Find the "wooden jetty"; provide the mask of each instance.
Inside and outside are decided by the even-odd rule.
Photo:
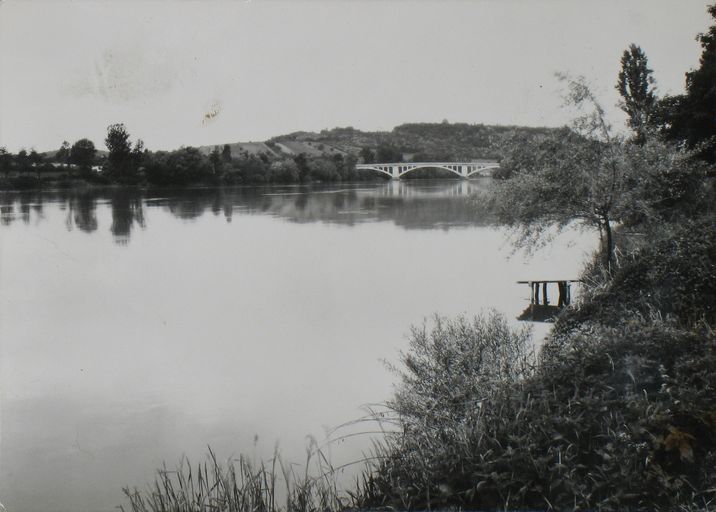
[[[554,280],[539,280],[517,281],[518,284],[527,284],[530,288],[530,304],[522,313],[518,318],[519,320],[543,322],[548,321],[552,321],[557,314],[565,307],[571,303],[571,284],[580,281],[575,279],[556,279]],[[558,293],[556,305],[551,305],[549,300],[548,291],[548,284],[556,284]]]

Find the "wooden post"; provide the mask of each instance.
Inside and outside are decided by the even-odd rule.
[[[543,299],[543,303],[544,305],[548,305],[549,304],[547,292],[547,282],[543,282],[542,285]]]
[[[539,283],[532,283],[534,290],[533,303],[535,304],[539,304],[540,297],[538,296],[540,295],[539,290]]]

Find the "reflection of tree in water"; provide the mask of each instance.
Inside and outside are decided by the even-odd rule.
[[[259,211],[265,211],[281,218],[300,223],[325,222],[347,225],[370,221],[390,221],[407,229],[432,229],[438,227],[445,229],[456,226],[483,225],[490,223],[490,219],[478,216],[471,194],[480,191],[479,186],[474,184],[471,190],[464,184],[450,184],[446,186],[426,185],[420,186],[389,183],[383,187],[353,188],[318,190],[287,190],[285,194],[273,193],[262,197]],[[249,214],[253,211],[251,197],[245,197]]]
[[[74,201],[75,206],[74,211],[74,221],[76,226],[81,230],[89,233],[97,230],[98,224],[96,213],[96,197],[86,193],[82,193]]]
[[[97,207],[105,204],[110,208],[112,221],[110,229],[117,243],[126,245],[135,226],[145,227],[144,208],[160,208],[183,220],[193,220],[210,211],[216,216],[223,214],[226,222],[231,222],[234,213],[238,208],[242,215],[269,215],[297,223],[326,222],[350,226],[364,222],[392,222],[406,229],[428,229],[487,224],[491,220],[477,216],[475,206],[469,196],[484,185],[464,182],[410,184],[399,182],[389,182],[379,185],[307,186],[212,188],[143,191],[135,190],[104,190],[36,192],[0,194],[0,224],[7,225],[18,219],[28,222],[33,215],[39,219],[43,219],[43,203],[48,202],[57,204],[66,215],[65,221],[68,229],[77,228],[90,234],[98,229]]]
[[[418,184],[397,182],[389,182],[377,187],[373,184],[365,186],[346,185],[341,188],[303,185],[299,186],[215,188],[173,190],[162,197],[152,201],[151,205],[163,207],[176,217],[187,220],[196,219],[208,211],[216,215],[223,213],[227,222],[231,221],[233,213],[239,207],[243,214],[267,214],[297,223],[325,222],[350,225],[368,221],[391,221],[407,229],[429,229],[439,227],[445,229],[453,226],[482,225],[489,223],[489,219],[481,218],[475,213],[475,206],[470,202],[471,194],[484,190],[485,185],[479,182],[452,181],[446,184],[436,183]]]
[[[225,193],[225,189],[219,188],[214,191],[214,194],[212,206],[212,211],[216,217],[223,212],[226,222],[231,222],[233,214],[233,203],[231,197]]]
[[[217,215],[223,213],[228,223],[230,222],[233,212],[233,199],[230,193],[226,189],[220,188],[209,188],[205,189],[192,189],[177,191],[173,191],[165,197],[155,202],[156,206],[162,206],[174,216],[184,220],[192,220],[200,217],[208,210]]]
[[[168,200],[167,203],[168,210],[176,217],[185,220],[193,220],[201,216],[209,205],[202,198],[198,201],[190,197],[176,197]]]
[[[305,212],[307,206],[309,202],[309,195],[305,193],[301,193],[296,196],[295,197],[294,205],[297,212]]]
[[[21,194],[19,198],[19,205],[20,217],[24,224],[30,223],[32,198],[25,194]]]
[[[490,219],[480,216],[477,212],[475,207],[467,197],[440,197],[438,198],[417,198],[408,200],[381,198],[374,202],[374,206],[377,220],[392,221],[397,225],[409,229],[431,229],[438,228],[447,229],[458,226],[479,225],[486,225],[490,223]]]
[[[341,211],[345,209],[348,204],[352,199],[346,194],[333,194],[333,208],[337,210],[337,211]],[[353,197],[353,202],[355,199]]]
[[[69,232],[75,227],[84,232],[90,233],[96,231],[98,227],[98,222],[96,216],[96,205],[97,199],[94,193],[86,191],[76,193],[68,194],[63,197],[63,205],[67,212],[65,224]]]
[[[112,224],[110,230],[114,236],[115,242],[121,245],[127,244],[129,240],[131,232],[135,224],[144,230],[145,226],[143,203],[143,199],[139,194],[126,191],[115,191],[110,196],[110,205],[112,212]]]
[[[40,192],[34,191],[25,191],[18,193],[6,193],[0,194],[0,224],[7,226],[17,220],[22,220],[25,224],[29,223],[33,215],[39,220],[44,219],[43,204],[43,196]]]
[[[11,198],[3,195],[0,199],[0,223],[5,226],[10,225],[14,220],[14,202]]]

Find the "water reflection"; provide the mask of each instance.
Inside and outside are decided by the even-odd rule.
[[[110,205],[112,213],[112,218],[111,231],[115,238],[115,241],[120,244],[126,244],[135,225],[141,228],[145,228],[144,211],[144,205],[143,200],[140,196],[123,193],[115,193],[110,198]]]
[[[44,194],[37,192],[24,192],[19,194],[9,193],[0,193],[0,225],[8,225],[15,221],[21,221],[26,224],[30,222],[32,213],[39,219],[44,219],[43,205],[44,199]]]
[[[118,245],[128,243],[134,230],[149,228],[145,213],[146,209],[159,208],[184,221],[192,221],[210,212],[216,216],[222,215],[230,223],[235,214],[254,214],[269,215],[299,223],[326,222],[351,226],[359,223],[381,221],[392,222],[407,229],[445,228],[459,226],[487,224],[489,220],[476,214],[470,199],[489,190],[490,179],[464,181],[408,183],[400,181],[363,185],[241,187],[237,188],[210,188],[175,190],[132,190],[124,189],[5,193],[0,193],[0,223],[6,226],[18,221],[28,224],[33,217],[38,221],[43,220],[43,204],[56,203],[65,213],[67,230],[77,229],[90,233],[102,228],[97,217],[98,205],[107,205],[111,212],[111,222],[108,227]]]
[[[381,361],[394,361],[407,344],[406,329],[435,312],[450,315],[495,308],[512,316],[528,298],[516,280],[558,275],[575,276],[584,242],[562,246],[527,263],[503,250],[505,234],[475,214],[474,194],[489,188],[489,180],[353,185],[132,191],[115,189],[0,194],[0,380],[2,405],[0,457],[0,501],[13,512],[111,512],[121,503],[121,486],[144,486],[164,460],[171,466],[182,454],[201,459],[210,444],[222,461],[241,452],[271,458],[277,440],[287,461],[302,461],[305,454],[305,438],[363,415],[359,405],[387,400],[395,380]],[[368,437],[345,438],[332,454],[335,467],[359,459],[371,446]],[[338,474],[349,485],[352,477]]]

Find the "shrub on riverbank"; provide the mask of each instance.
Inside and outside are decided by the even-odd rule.
[[[678,226],[667,224],[640,234],[639,240],[628,249],[610,275],[603,274],[596,262],[585,271],[586,290],[587,296],[578,307],[565,311],[556,324],[554,333],[559,334],[579,325],[597,323],[608,325],[617,325],[634,315],[648,316],[653,313],[672,316],[680,325],[688,326],[702,320],[711,325],[716,325],[716,216],[707,216],[694,220],[682,220]]]

